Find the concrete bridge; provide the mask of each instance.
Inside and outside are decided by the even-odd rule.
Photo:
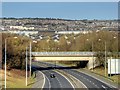
[[[94,67],[98,66],[99,63],[96,63],[95,54],[94,52],[32,52],[32,57],[33,55],[34,60],[39,61],[76,61],[85,62],[86,63],[87,61],[87,67],[90,69]]]

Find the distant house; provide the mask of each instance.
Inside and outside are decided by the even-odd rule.
[[[14,29],[23,30],[34,30],[34,27],[30,27],[18,26],[10,26],[10,29]]]
[[[11,30],[8,32],[17,34],[22,35],[23,34],[27,36],[35,34],[38,34],[38,31],[25,31],[15,30]]]
[[[86,31],[88,30],[84,31],[86,30],[82,31],[58,31],[57,34],[80,34],[81,33],[86,34],[90,32],[91,31]]]

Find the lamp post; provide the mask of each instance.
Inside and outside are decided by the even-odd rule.
[[[115,56],[115,76],[116,74],[116,54]],[[116,39],[118,37],[114,36],[113,39]]]
[[[107,69],[106,65],[107,57],[106,44],[106,40],[104,43],[105,47],[104,45],[105,49],[105,53],[104,51],[105,55],[105,59],[104,63],[105,67],[104,65],[105,73],[105,77],[106,75],[106,67]],[[98,39],[98,41],[101,41],[101,39]]]
[[[7,37],[5,40],[5,90],[7,88],[6,85],[6,75],[7,67],[6,69],[7,65],[7,52],[6,54],[7,50]],[[17,39],[17,37],[14,37],[14,39]]]
[[[92,43],[92,53],[93,65],[93,72],[94,70],[94,61],[95,63],[94,58],[93,46],[93,40]]]
[[[26,87],[27,85],[27,46],[26,48]]]
[[[107,56],[106,45],[106,40],[105,43],[105,77],[106,75],[106,66]]]
[[[91,70],[94,70],[94,59],[93,48],[93,40],[91,44],[92,44],[92,53],[93,65],[93,69]],[[89,39],[85,39],[88,41],[89,41]]]
[[[6,88],[6,55],[7,57],[6,52],[7,47],[6,46],[7,42],[6,44],[7,39],[5,39],[5,90]]]
[[[31,41],[30,44],[30,68],[29,66],[30,70],[30,78],[31,76]]]

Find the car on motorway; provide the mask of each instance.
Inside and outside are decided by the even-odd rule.
[[[55,78],[55,74],[53,73],[51,73],[50,76],[51,78]]]

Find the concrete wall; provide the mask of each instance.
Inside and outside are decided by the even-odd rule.
[[[90,60],[89,61],[87,65],[88,69],[90,69],[95,68],[95,67],[100,65],[100,62],[96,60],[95,56],[94,59]]]

